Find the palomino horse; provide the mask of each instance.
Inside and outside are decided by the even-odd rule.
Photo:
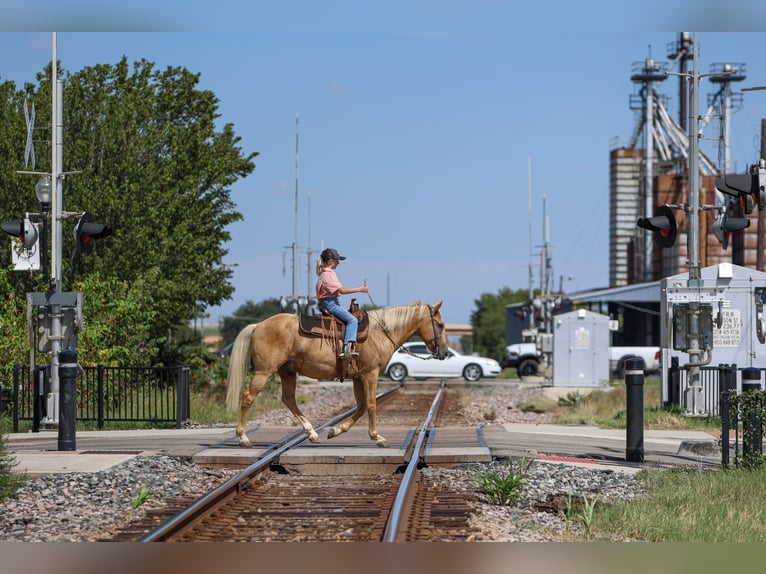
[[[271,375],[278,371],[282,384],[282,401],[298,420],[313,442],[320,442],[320,438],[309,421],[298,408],[295,397],[297,374],[317,379],[331,379],[336,377],[337,360],[335,346],[322,338],[308,336],[299,332],[299,316],[282,313],[243,328],[234,341],[228,369],[226,404],[233,411],[240,401],[240,415],[236,432],[241,447],[252,447],[245,431],[248,413],[255,399]],[[422,338],[435,358],[444,359],[447,354],[447,341],[440,309],[442,301],[434,305],[417,303],[411,306],[388,307],[369,311],[369,332],[366,341],[358,345],[359,356],[356,360],[358,374],[352,377],[356,408],[351,417],[338,426],[329,428],[327,438],[332,438],[349,430],[366,411],[369,422],[369,436],[381,447],[387,446],[386,439],[378,433],[376,418],[376,394],[378,376],[383,371],[394,352],[416,333]],[[241,394],[242,386],[252,359],[255,371],[248,388]]]

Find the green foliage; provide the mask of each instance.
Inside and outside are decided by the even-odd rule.
[[[760,429],[752,428],[751,421],[755,421],[761,428],[766,420],[766,392],[758,389],[743,392],[739,394],[731,393],[730,400],[730,418],[739,420],[742,424],[744,435],[743,441],[746,443],[754,441],[756,437],[760,435]],[[764,466],[765,457],[757,452],[763,449],[754,447],[735,460],[735,465],[748,469],[754,469]]]
[[[151,495],[151,493],[145,483],[138,490],[135,495],[132,501],[132,509],[134,510],[146,502]]]
[[[575,521],[581,523],[584,529],[584,536],[586,541],[590,541],[592,537],[592,527],[594,520],[596,504],[601,500],[598,494],[593,499],[589,499],[585,494],[581,495],[581,499],[575,499],[570,491],[566,501],[566,508],[563,513],[568,527],[571,521]],[[580,504],[575,504],[575,500],[579,500]]]
[[[72,235],[73,219],[65,219],[62,248],[62,291],[73,291],[82,284],[89,309],[84,318],[93,329],[84,356],[106,363],[129,361],[147,362],[147,356],[160,354],[166,348],[157,346],[177,325],[186,323],[232,296],[232,269],[223,263],[231,224],[242,219],[231,198],[231,185],[253,171],[257,152],[244,153],[231,123],[217,127],[219,101],[212,92],[198,89],[199,75],[177,66],[159,70],[144,59],[129,66],[126,57],[114,65],[100,64],[72,73],[59,69],[64,82],[63,137],[66,146],[64,171],[78,171],[65,179],[64,194],[67,213],[89,212],[99,223],[107,223],[115,230],[112,236],[97,241],[95,253],[87,257],[77,253]],[[50,66],[31,84],[18,91],[12,82],[0,83],[0,166],[0,218],[10,222],[26,212],[40,211],[34,192],[35,179],[16,172],[24,169],[22,149],[25,141],[24,96],[35,106],[38,126],[50,125]],[[16,272],[8,292],[23,301],[25,292],[38,291],[35,279]],[[50,153],[43,136],[36,138],[37,172],[50,171]],[[0,266],[10,265],[10,250],[1,249]],[[114,289],[113,298],[128,296],[122,307],[107,297],[108,289]],[[108,315],[116,311],[121,324]]]
[[[19,464],[7,443],[7,439],[3,433],[3,419],[0,415],[0,501],[13,495],[27,478],[23,473],[19,473],[13,470]]]
[[[28,364],[29,356],[29,339],[26,314],[26,299],[24,295],[19,297],[12,284],[15,274],[19,273],[9,268],[0,268],[0,291],[6,295],[0,299],[0,381],[10,387],[13,376],[13,367],[14,363]]]
[[[608,387],[594,390],[585,395],[581,395],[574,401],[566,399],[553,404],[546,410],[552,413],[555,424],[584,424],[607,428],[625,428],[626,420],[626,388],[624,384],[616,383]],[[644,388],[644,417],[643,424],[646,429],[690,429],[706,430],[710,429],[721,430],[721,417],[686,417],[680,409],[672,407],[666,408],[662,402],[660,377],[646,377]],[[523,411],[527,405],[518,405]]]
[[[249,324],[259,322],[281,311],[278,299],[270,298],[256,304],[249,300],[237,309],[232,316],[227,316],[223,318],[220,328],[220,334],[222,338],[221,346],[224,346],[234,341],[237,335],[243,328]]]
[[[582,396],[577,392],[570,392],[564,397],[559,397],[558,402],[559,406],[570,407],[575,407]]]
[[[78,334],[78,361],[84,365],[94,365],[117,366],[121,365],[142,366],[149,366],[162,339],[156,338],[152,332],[152,325],[157,312],[151,308],[144,291],[141,287],[142,279],[132,283],[115,279],[103,279],[99,272],[94,272],[78,281],[75,286],[76,290],[84,292],[83,314],[86,318],[86,328]]]
[[[705,470],[700,467],[689,466],[667,469],[647,469],[641,472],[646,493],[638,499],[629,501],[615,500],[606,505],[600,505],[593,518],[592,529],[595,536],[602,533],[651,542],[723,542],[754,543],[766,540],[766,523],[763,519],[763,501],[766,496],[766,468],[725,470]]]
[[[499,290],[497,294],[483,293],[480,298],[474,301],[476,308],[472,313],[470,319],[473,329],[473,347],[472,351],[484,356],[492,357],[498,360],[502,358],[506,344],[505,337],[505,323],[506,319],[505,310],[506,305],[529,300],[528,290],[524,289],[513,291],[506,287]]]
[[[525,458],[520,458],[516,464],[510,463],[506,473],[502,473],[491,470],[484,471],[480,471],[476,479],[477,487],[478,491],[488,496],[491,503],[498,505],[506,506],[514,504],[521,495],[522,489],[525,483],[527,473],[534,459],[527,462]]]

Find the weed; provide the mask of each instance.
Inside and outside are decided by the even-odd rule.
[[[590,542],[595,508],[597,503],[600,499],[599,494],[589,501],[585,494],[581,495],[582,502],[578,503],[570,491],[566,501],[566,507],[563,514],[566,524],[566,529],[568,533],[573,520],[583,524],[585,540]]]
[[[525,483],[526,475],[534,459],[527,461],[524,456],[514,465],[513,463],[509,464],[508,472],[504,474],[496,471],[488,471],[480,472],[478,478],[478,491],[488,496],[491,503],[503,506],[513,505],[520,496]]]
[[[484,420],[491,421],[492,421],[496,420],[497,416],[497,414],[494,408],[492,410],[488,412],[483,415]]]
[[[152,495],[145,483],[138,490],[132,501],[132,510],[135,510],[139,507],[146,502],[146,500]]]
[[[575,392],[570,392],[564,397],[559,397],[558,401],[558,405],[564,407],[575,407],[578,403],[581,397],[579,393]]]

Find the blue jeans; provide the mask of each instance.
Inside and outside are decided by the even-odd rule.
[[[338,297],[321,299],[318,303],[319,308],[325,310],[343,321],[346,325],[346,329],[344,339],[344,343],[355,342],[357,337],[358,319],[347,310],[340,306]]]

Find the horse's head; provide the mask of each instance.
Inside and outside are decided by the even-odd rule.
[[[440,310],[443,301],[440,301],[434,305],[426,304],[425,307],[429,313],[422,313],[418,328],[418,334],[424,341],[434,357],[441,360],[447,357],[448,343],[446,335],[445,327]]]

